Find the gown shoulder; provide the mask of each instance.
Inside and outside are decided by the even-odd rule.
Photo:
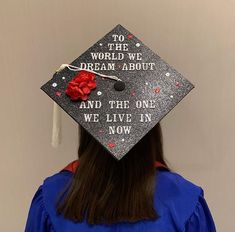
[[[216,230],[215,224],[204,195],[204,191],[202,187],[197,185],[176,172],[168,171],[159,171],[157,181],[156,199],[162,204],[162,208],[166,208],[170,214],[176,226],[178,231],[187,232],[215,232]]]
[[[57,227],[53,225],[52,215],[54,211],[50,206],[50,201],[54,202],[53,196],[51,199],[52,193],[53,192],[57,193],[59,188],[61,188],[67,184],[71,178],[72,174],[66,171],[67,172],[60,172],[46,178],[43,183],[44,184],[40,185],[33,197],[28,214],[28,215],[25,227],[25,232],[56,232],[55,227]]]
[[[37,190],[32,200],[25,228],[25,232],[35,232],[33,231],[42,232],[53,232],[55,231],[53,227],[51,222],[50,217],[45,207],[43,193],[43,186],[41,185]]]

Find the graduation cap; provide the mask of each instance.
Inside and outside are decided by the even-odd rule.
[[[63,64],[56,72],[50,80],[40,88],[56,103],[54,109],[54,116],[58,110],[57,105],[67,113],[82,127],[90,134],[109,152],[118,160],[127,154],[130,149],[134,146],[169,112],[195,87],[185,78],[171,66],[162,59],[134,35],[122,26],[118,25],[82,54],[70,64]],[[55,126],[58,122],[58,117],[54,117],[54,136],[58,136],[58,131]]]

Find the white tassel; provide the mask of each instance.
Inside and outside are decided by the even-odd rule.
[[[53,106],[53,121],[52,134],[52,138],[51,145],[55,148],[59,147],[58,146],[61,142],[61,110],[59,106],[54,101]]]

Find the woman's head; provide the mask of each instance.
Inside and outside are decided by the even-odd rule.
[[[63,213],[66,218],[77,221],[81,221],[86,218],[87,222],[91,224],[105,223],[107,224],[124,221],[133,222],[145,219],[156,219],[158,216],[153,206],[156,172],[154,162],[158,161],[166,165],[163,156],[162,136],[160,124],[157,124],[154,128],[147,133],[119,162],[106,150],[89,134],[81,127],[79,129],[79,148],[78,153],[80,164],[70,185],[64,201],[59,204],[58,212]]]

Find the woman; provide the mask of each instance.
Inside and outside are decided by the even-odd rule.
[[[175,172],[170,171],[163,157],[163,150],[161,128],[159,122],[155,127],[146,134],[129,152],[126,156],[119,161],[114,158],[91,136],[80,126],[80,144],[78,152],[79,160],[72,163],[58,173],[52,176],[47,178],[37,191],[32,201],[25,230],[27,232],[55,232],[94,231],[98,232],[103,231],[118,231],[177,232],[212,232],[216,231],[212,217],[204,197],[202,188],[190,182]]]

